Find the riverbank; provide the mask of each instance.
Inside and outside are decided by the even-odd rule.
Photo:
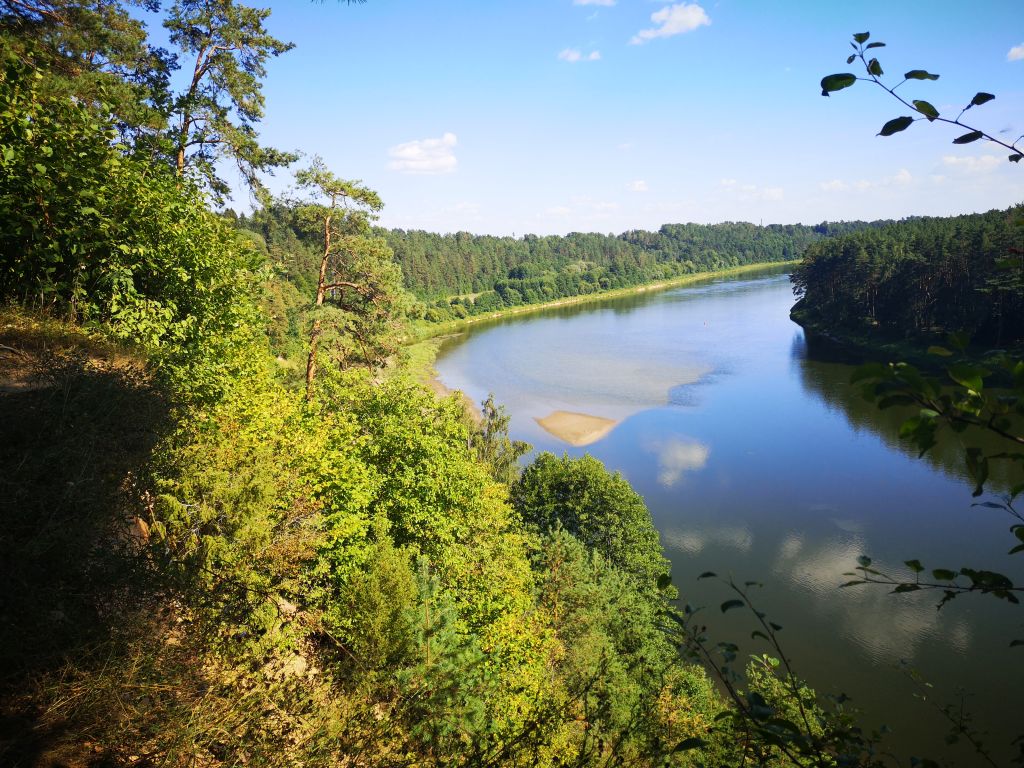
[[[563,298],[541,303],[523,305],[440,323],[422,323],[413,327],[409,339],[409,345],[433,338],[458,333],[476,324],[497,320],[512,316],[532,313],[565,306],[573,306],[633,295],[670,289],[714,279],[777,269],[798,264],[799,260],[751,264],[708,272],[694,273],[656,282]]]
[[[951,360],[983,364],[996,352],[1018,359],[1024,357],[1024,350],[1018,346],[997,350],[975,346],[970,346],[963,350],[955,350],[946,338],[939,335],[907,339],[895,338],[884,334],[835,328],[820,322],[803,310],[799,301],[790,312],[790,318],[803,329],[808,348],[816,359],[859,365],[869,362],[906,362],[927,373],[942,374],[950,364]],[[954,357],[933,354],[928,351],[934,346],[946,348],[954,353]]]

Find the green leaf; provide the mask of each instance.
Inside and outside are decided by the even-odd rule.
[[[935,355],[939,356],[946,357],[952,356],[952,352],[944,347],[936,345],[928,346],[927,353],[930,355]]]
[[[1012,641],[1011,642],[1009,646],[1009,647],[1013,647],[1024,646],[1024,639],[1016,639]]]
[[[931,121],[932,121],[939,116],[939,112],[933,105],[926,101],[922,100],[915,100],[912,102],[919,112],[923,114]]]
[[[883,42],[874,42],[866,45],[866,50],[881,47],[885,47],[886,44]]]
[[[892,590],[892,594],[900,593],[904,593],[908,592],[917,591],[922,588],[917,584],[903,583],[904,584],[899,584],[896,588]]]
[[[821,80],[822,95],[827,96],[832,92],[837,91],[852,86],[856,81],[856,75],[849,73],[840,73],[827,76]]]
[[[773,622],[769,622],[769,626],[775,631],[780,631],[784,628],[782,626],[778,624]]]
[[[862,556],[858,556],[857,561],[860,566],[864,568],[868,567],[872,562],[871,558],[864,555],[860,555]]]
[[[674,753],[693,750],[706,746],[707,742],[701,738],[695,737],[691,737],[682,741],[673,748],[672,752]]]
[[[770,640],[770,638],[763,632],[759,630],[756,630],[751,633],[751,639],[755,639],[759,637],[765,640]]]
[[[958,574],[954,571],[946,569],[936,569],[932,571],[932,575],[936,580],[951,581],[955,579]]]
[[[870,32],[865,32],[861,33],[856,33],[852,36],[857,43],[862,44],[868,40],[870,36]]]
[[[908,117],[904,116],[890,120],[885,124],[877,135],[884,136],[889,136],[902,131],[909,127],[914,121],[914,117]]]
[[[918,559],[910,560],[904,562],[914,573],[920,573],[925,570]]]
[[[1011,155],[1008,157],[1009,161],[1016,163],[1023,159],[1024,159],[1024,155],[1020,154],[1021,153],[1017,153]]]
[[[931,80],[933,81],[939,79],[939,75],[930,73],[924,70],[912,70],[904,73],[904,78],[908,80]]]
[[[739,607],[743,607],[744,603],[742,600],[734,599],[725,602],[721,604],[721,611],[724,613],[731,609]]]
[[[960,136],[953,140],[953,144],[965,144],[973,142],[984,137],[982,131],[973,131]]]
[[[706,578],[712,578],[717,576],[716,572],[707,571],[698,576],[698,580]]]
[[[658,589],[664,589],[672,584],[671,576],[667,574],[663,574],[658,577],[657,581],[657,585]]]
[[[954,381],[963,386],[974,391],[979,392],[984,389],[983,378],[991,373],[988,370],[964,363],[958,363],[949,367],[947,371],[949,375]]]
[[[869,73],[875,76],[880,76],[884,74],[883,70],[880,64],[876,58],[872,58],[868,65],[868,69]]]
[[[986,103],[992,100],[996,97],[992,94],[984,92],[979,92],[972,98],[971,105],[974,106],[981,105]]]
[[[856,58],[856,54],[851,54],[847,59],[847,64],[850,64],[854,62]]]

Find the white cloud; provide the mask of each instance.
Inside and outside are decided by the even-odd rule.
[[[1007,61],[1013,61],[1024,60],[1024,42],[1021,45],[1015,46],[1010,49],[1007,54]]]
[[[627,184],[627,191],[638,193],[643,192],[647,192],[649,188],[647,182],[643,180],[635,180]]]
[[[997,156],[993,155],[969,156],[959,156],[947,155],[942,158],[943,164],[947,167],[961,170],[970,173],[988,173],[994,171],[1006,161]]]
[[[905,168],[897,172],[891,179],[891,183],[902,185],[907,185],[913,182],[913,175]]]
[[[590,5],[597,6],[612,6],[616,4],[616,0],[573,0],[573,5],[586,6]]]
[[[849,185],[846,183],[838,179],[834,179],[827,182],[823,182],[819,183],[819,187],[824,191],[845,191],[849,189]]]
[[[874,181],[862,179],[855,182],[849,183],[839,179],[834,179],[819,183],[819,188],[826,192],[844,192],[852,190],[862,192],[881,187],[887,187],[895,185],[906,186],[914,183],[914,177],[910,171],[904,168],[893,175]]]
[[[726,178],[720,181],[721,187],[734,193],[738,200],[743,201],[751,201],[755,200],[766,201],[779,201],[783,199],[784,195],[784,190],[780,187],[762,187],[752,184],[740,184],[736,179]]]
[[[670,37],[692,31],[704,25],[710,25],[711,21],[704,9],[698,4],[680,3],[665,7],[651,15],[651,21],[655,23],[655,27],[641,30],[630,40],[630,44],[639,45],[656,38]]]
[[[392,159],[388,168],[404,173],[429,175],[451,173],[456,169],[457,161],[453,151],[458,139],[454,133],[447,132],[440,138],[431,138],[406,142],[395,146],[389,149],[389,155]]]
[[[596,50],[584,55],[579,49],[568,48],[561,51],[556,58],[572,63],[576,63],[582,61],[595,61],[600,60],[601,56],[600,52]]]

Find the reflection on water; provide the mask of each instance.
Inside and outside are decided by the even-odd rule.
[[[719,526],[687,531],[683,530],[665,529],[661,531],[663,543],[668,549],[676,549],[691,555],[699,554],[707,547],[712,545],[736,550],[741,553],[747,553],[753,545],[753,535],[748,528],[740,526]]]
[[[955,439],[940,446],[924,462],[897,438],[903,412],[879,411],[847,383],[852,369],[841,360],[820,360],[807,354],[801,330],[787,318],[793,298],[786,274],[757,279],[738,279],[527,316],[478,328],[444,346],[436,366],[446,384],[480,401],[491,391],[510,413],[513,437],[531,442],[539,450],[593,455],[625,476],[645,498],[673,566],[673,579],[687,603],[707,606],[713,638],[741,642],[743,654],[769,650],[750,638],[750,619],[736,610],[722,616],[716,606],[728,597],[722,584],[695,578],[707,570],[766,584],[755,596],[759,607],[785,628],[781,639],[800,672],[825,693],[847,692],[880,723],[896,728],[895,745],[904,753],[944,755],[945,723],[912,697],[912,684],[895,669],[898,661],[908,660],[936,685],[933,695],[944,704],[959,686],[979,693],[971,700],[977,719],[992,731],[991,744],[1020,729],[1013,709],[1005,706],[1024,685],[1024,670],[1008,639],[1022,635],[1018,613],[991,598],[955,600],[938,612],[936,593],[887,594],[886,589],[862,586],[839,589],[861,554],[868,554],[884,572],[904,575],[903,560],[918,558],[929,568],[988,567],[1021,582],[1024,559],[1008,557],[1010,519],[995,510],[976,508],[960,469],[962,449]],[[535,422],[557,410],[618,420],[616,427],[586,447],[573,447]]]
[[[816,345],[813,357],[803,342],[802,335],[792,345],[792,354],[803,385],[808,392],[818,398],[831,410],[845,416],[851,428],[857,431],[867,430],[881,439],[891,448],[917,458],[918,451],[912,444],[900,439],[899,430],[901,423],[916,413],[913,407],[893,407],[882,410],[862,396],[858,387],[849,383],[851,366],[849,361],[859,364],[861,359],[847,357],[844,363],[844,353],[831,345]],[[948,434],[921,459],[954,478],[967,480],[963,447],[965,443],[981,447],[988,454],[996,454],[1007,450],[1009,446],[997,436],[984,430],[970,429],[960,437]],[[996,490],[1005,491],[1015,484],[1015,468],[1012,463],[994,459],[990,464],[990,487]],[[824,355],[824,359],[818,358],[819,352]]]
[[[652,441],[648,449],[656,455],[659,468],[658,481],[662,486],[669,488],[677,484],[686,472],[703,469],[707,462],[709,455],[709,450],[708,446],[695,440],[673,437],[663,441]]]

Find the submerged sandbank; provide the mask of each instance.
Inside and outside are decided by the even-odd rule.
[[[555,437],[576,447],[581,447],[594,443],[606,436],[619,422],[615,420],[586,414],[563,411],[555,411],[544,418],[534,419],[542,428]]]

